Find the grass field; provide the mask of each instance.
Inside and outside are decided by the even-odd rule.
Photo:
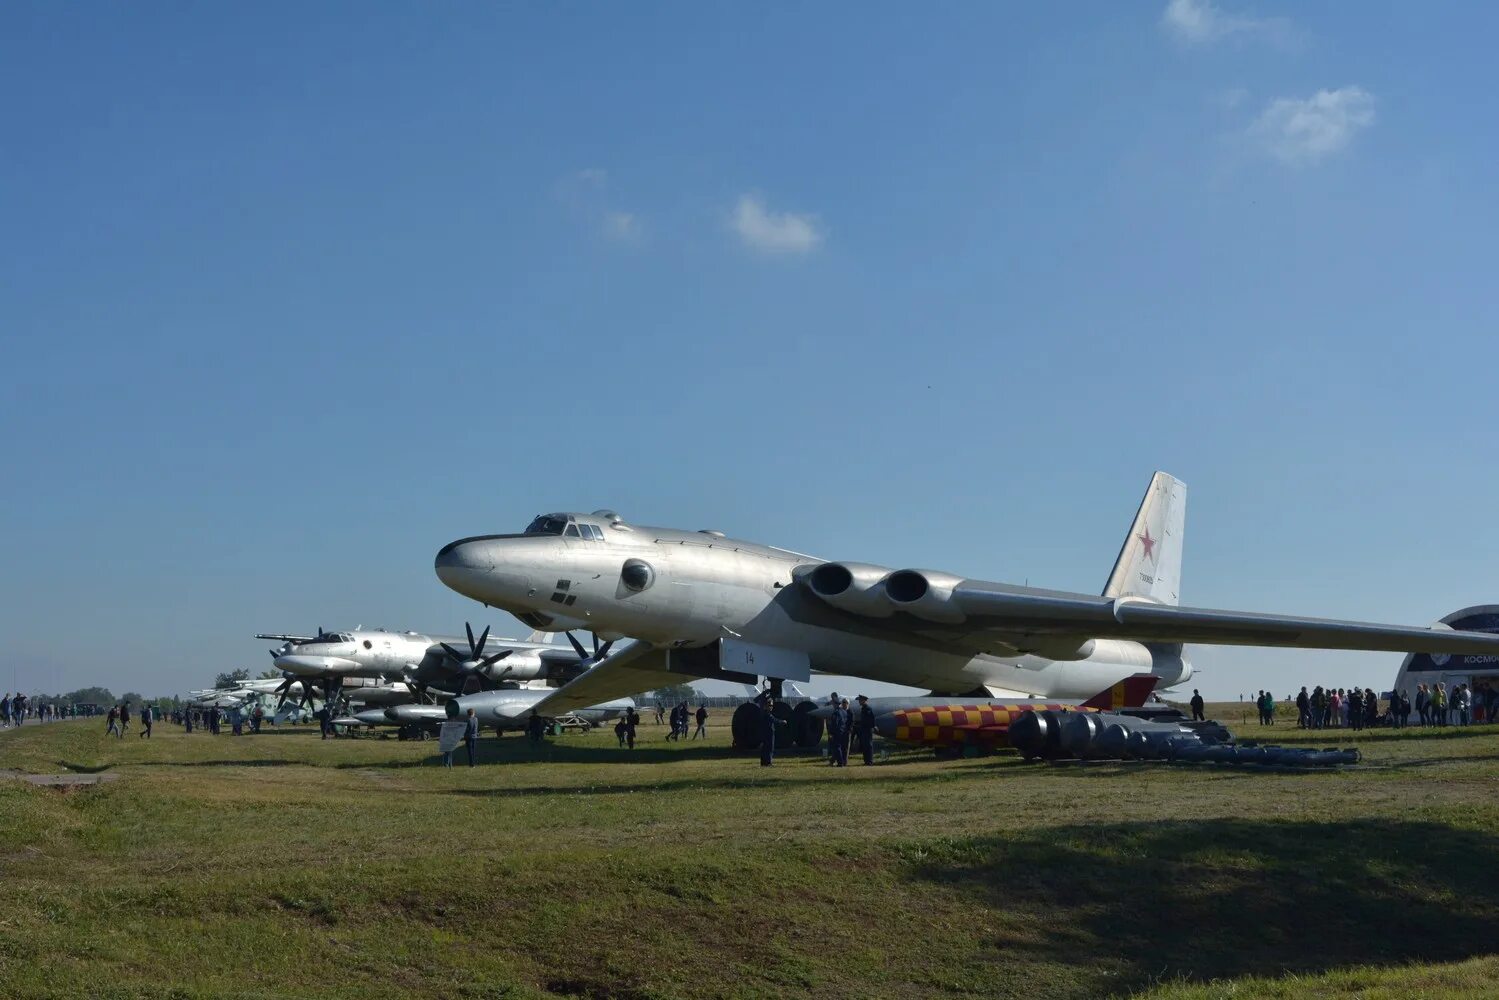
[[[877,767],[835,771],[813,758],[784,757],[772,771],[727,751],[727,726],[714,730],[711,744],[666,744],[653,726],[631,756],[606,733],[562,736],[537,753],[521,738],[485,739],[480,768],[434,766],[434,745],[365,738],[322,742],[310,727],[235,738],[158,726],[153,741],[105,739],[102,722],[86,720],[0,733],[0,767],[42,773],[112,770],[118,781],[68,792],[0,780],[0,995],[203,997],[595,996],[1050,997],[1499,996],[1499,777],[1499,728],[1335,736],[1330,742],[1364,749],[1366,765],[1338,773],[1266,774],[1154,765],[1027,765],[1007,756],[945,762],[902,750]],[[1219,715],[1237,725],[1237,705]]]

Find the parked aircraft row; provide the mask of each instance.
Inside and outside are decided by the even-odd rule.
[[[526,639],[493,638],[488,628],[456,637],[361,628],[304,635],[261,633],[282,644],[270,652],[283,680],[256,683],[256,696],[275,695],[279,705],[333,702],[353,723],[428,726],[474,709],[485,725],[520,728],[533,711],[546,719],[575,714],[601,722],[630,706],[630,696],[669,684],[703,678],[775,688],[820,671],[927,689],[932,696],[881,715],[892,735],[911,729],[905,722],[944,707],[978,721],[950,739],[977,743],[1003,740],[998,707],[1078,703],[1143,675],[1167,690],[1193,676],[1187,643],[1406,651],[1438,655],[1499,655],[1499,636],[1484,632],[1329,620],[1179,606],[1187,487],[1163,472],[1153,475],[1100,595],[1029,588],[925,569],[893,569],[860,562],[826,560],[774,546],[731,539],[721,533],[632,525],[614,512],[540,514],[522,533],[465,537],[441,547],[434,563],[443,584],[487,606],[509,612],[534,630]],[[593,634],[591,650],[576,639],[574,630]],[[567,647],[550,643],[557,631],[568,637]]]
[[[608,651],[610,645],[595,638],[592,652],[570,634],[568,647],[552,646],[553,634],[535,632],[524,640],[492,637],[487,626],[478,636],[468,624],[463,637],[369,629],[326,631],[320,627],[314,635],[262,633],[256,637],[282,642],[270,653],[283,678],[244,681],[229,689],[210,689],[192,692],[193,707],[252,710],[257,703],[279,721],[289,717],[307,717],[324,705],[331,705],[335,721],[344,725],[395,726],[415,731],[436,726],[449,717],[443,704],[465,693],[477,697],[476,713],[484,724],[500,729],[523,728],[532,708],[558,684],[577,676]],[[602,706],[588,707],[572,714],[591,725],[609,721],[634,702],[617,698]]]

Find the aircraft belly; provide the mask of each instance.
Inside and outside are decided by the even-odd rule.
[[[763,615],[744,627],[744,639],[807,652],[816,671],[860,677],[890,683],[922,687],[961,675],[970,658],[962,654],[953,654],[801,623],[782,615]]]
[[[1099,640],[1090,656],[1083,660],[1057,661],[1037,656],[1003,659],[985,656],[976,657],[964,673],[986,686],[1025,691],[1039,697],[1071,699],[1085,699],[1129,676],[1151,671],[1153,660],[1150,651],[1141,644],[1117,640]]]
[[[784,615],[760,615],[745,627],[744,637],[752,641],[804,650],[811,656],[813,670],[929,689],[935,692],[960,694],[986,687],[1000,691],[1044,697],[1084,699],[1129,676],[1151,670],[1152,653],[1140,643],[1117,640],[1100,640],[1087,660],[1056,661],[1034,656],[1004,659],[983,654],[972,656],[806,624]]]

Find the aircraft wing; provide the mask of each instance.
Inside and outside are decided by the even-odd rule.
[[[927,612],[880,618],[846,612],[844,617],[862,621],[854,630],[887,635],[892,629],[984,652],[999,644],[1021,652],[1057,653],[1093,638],[1127,639],[1144,642],[1263,646],[1461,654],[1499,654],[1499,634],[1454,630],[1442,624],[1430,628],[1164,605],[1139,596],[1105,597],[1041,590],[963,579],[921,609]]]
[[[689,678],[667,671],[666,649],[657,649],[647,642],[635,641],[630,645],[607,656],[579,677],[561,687],[533,706],[541,716],[553,717],[622,697],[630,696]]]

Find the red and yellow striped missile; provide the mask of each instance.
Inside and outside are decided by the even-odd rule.
[[[875,724],[876,731],[883,737],[898,741],[944,748],[960,749],[969,746],[992,748],[1008,746],[1008,731],[1012,722],[1025,713],[1043,709],[1098,712],[1141,707],[1160,680],[1156,675],[1142,674],[1128,677],[1083,702],[1037,699],[934,704],[930,703],[895,707],[888,705],[889,699],[881,699]]]

